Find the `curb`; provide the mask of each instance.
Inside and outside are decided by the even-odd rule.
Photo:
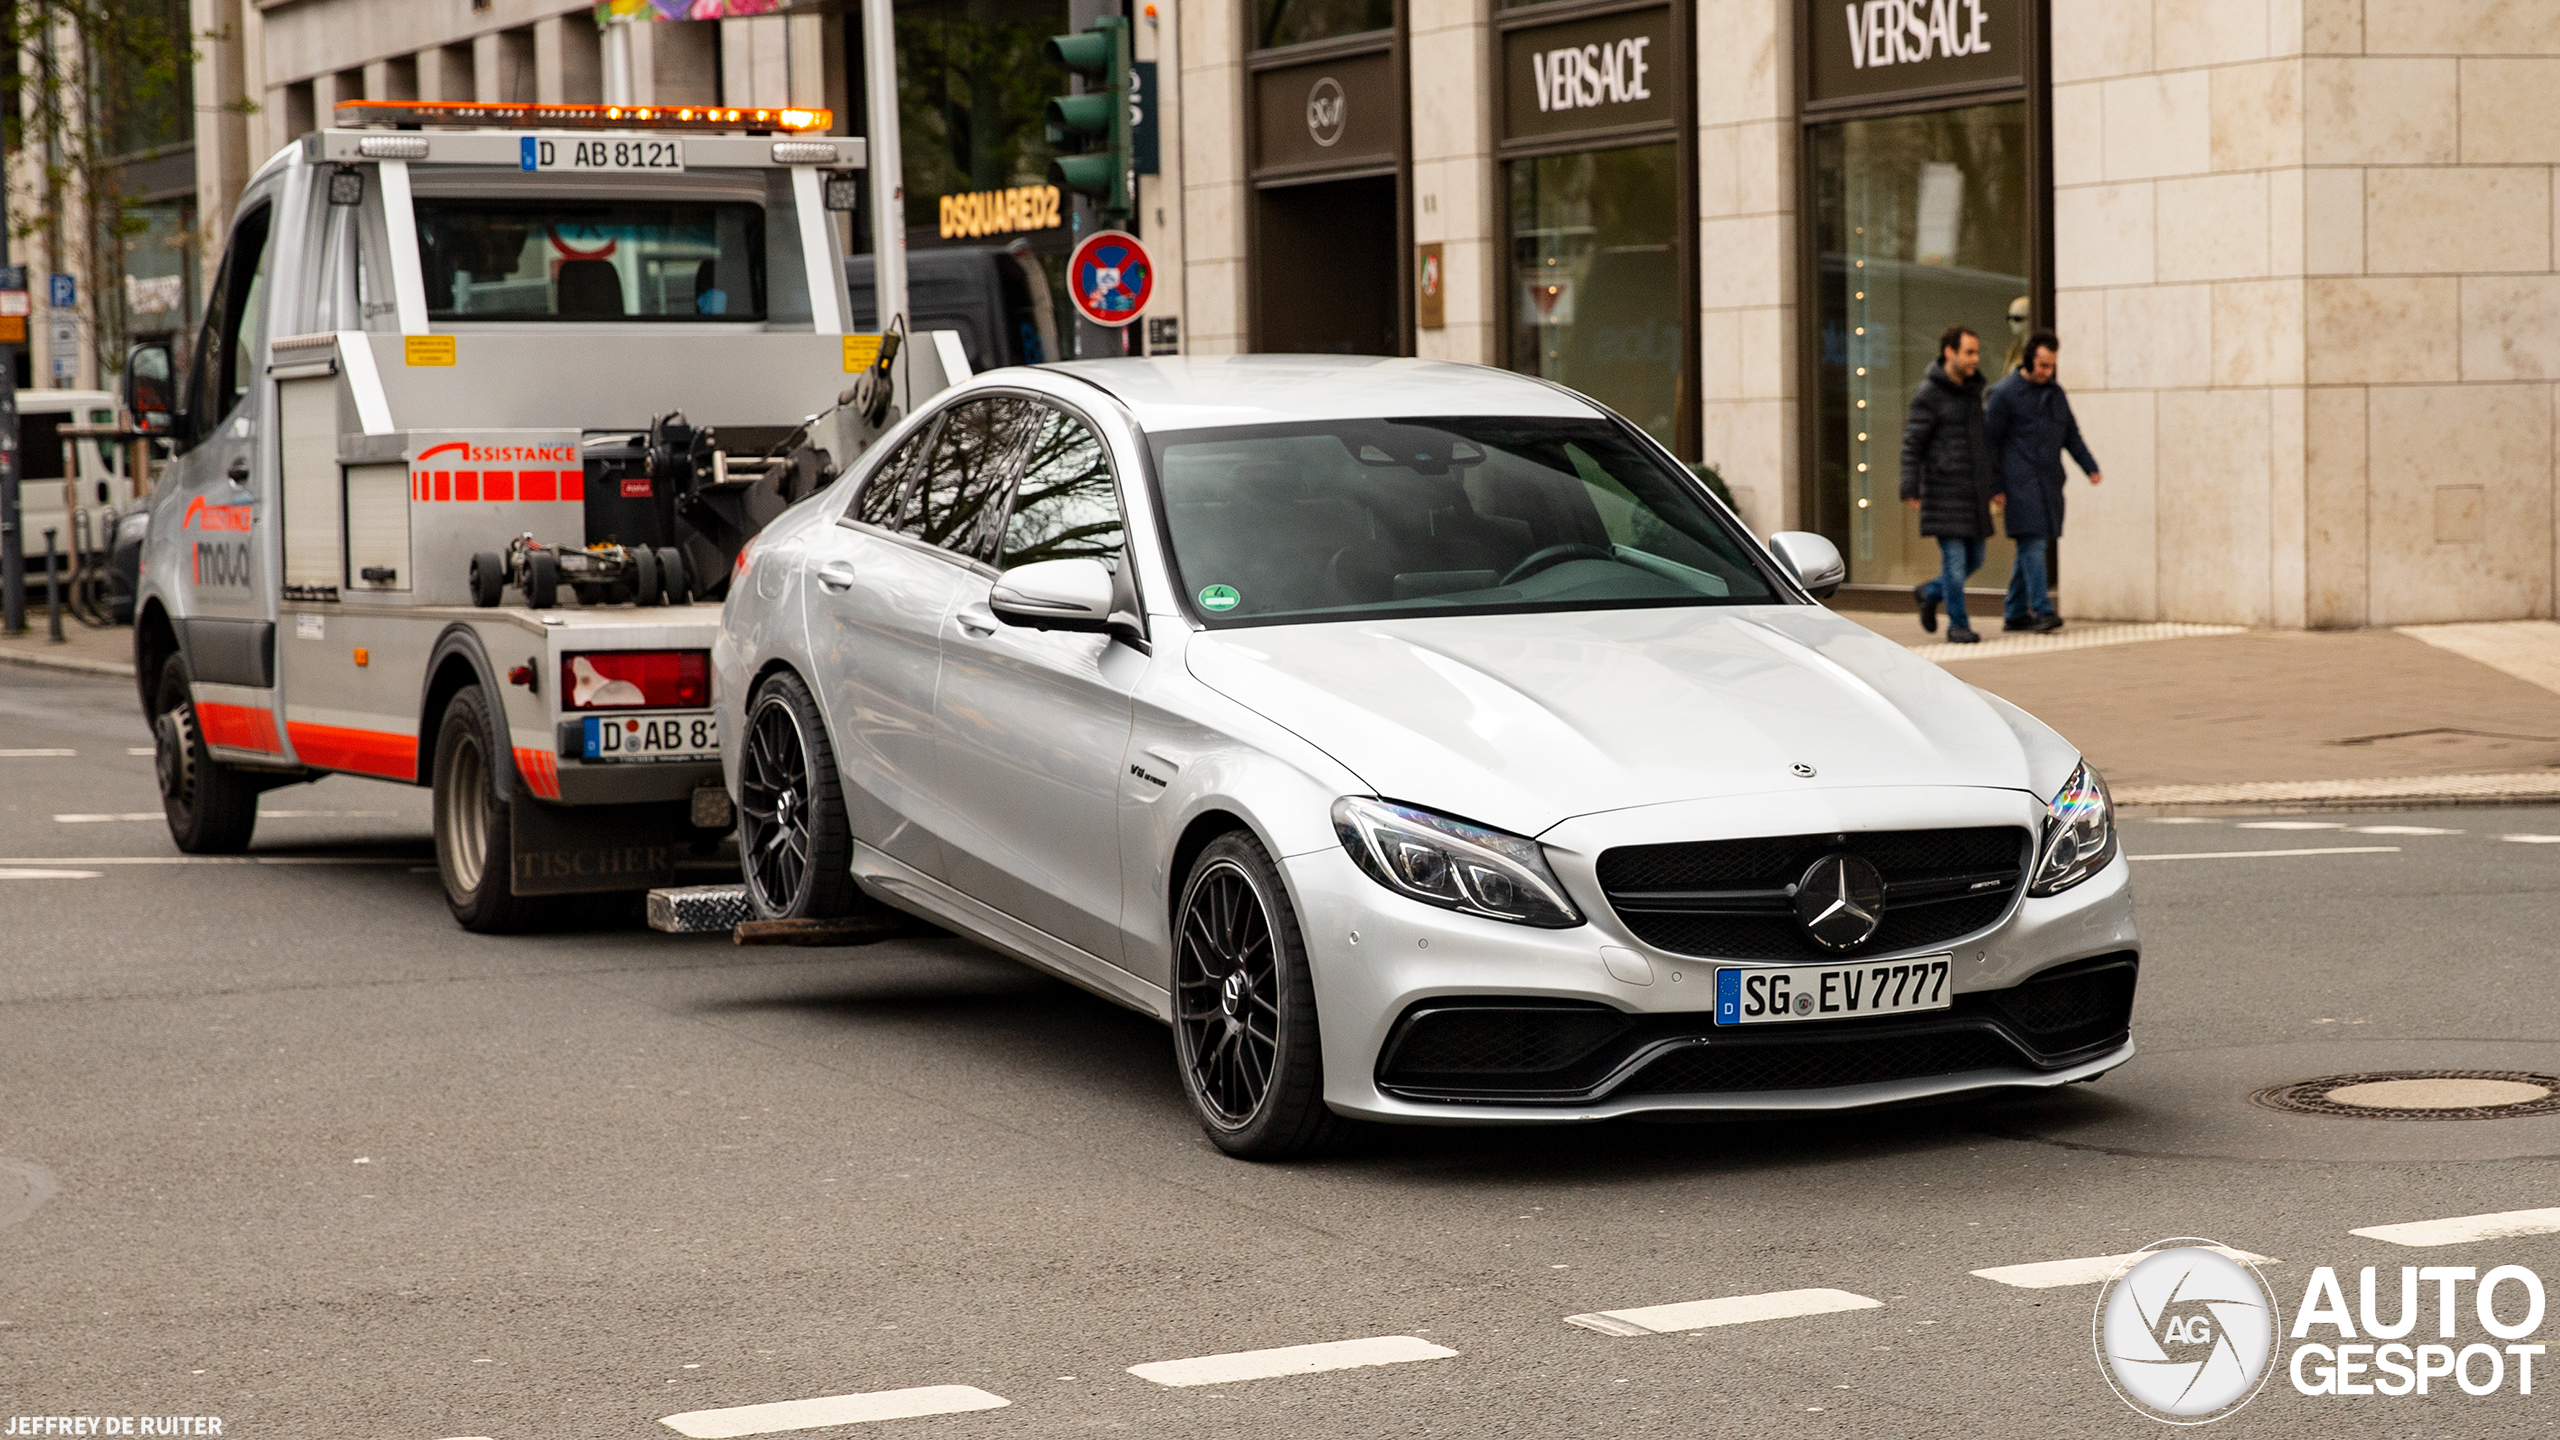
[[[0,665],[9,665],[131,680],[136,673],[131,663],[85,659],[74,656],[0,649]]]
[[[2117,792],[2120,810],[2143,813],[2242,808],[2299,811],[2405,809],[2560,803],[2560,771],[2501,774],[2436,776],[2381,779],[2137,786]]]

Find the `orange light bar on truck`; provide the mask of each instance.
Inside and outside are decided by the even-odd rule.
[[[835,119],[831,109],[807,107],[757,108],[752,107],[347,100],[335,105],[336,122],[343,127],[445,126],[450,127],[546,129],[666,129],[711,132],[762,131],[795,133],[831,131]]]

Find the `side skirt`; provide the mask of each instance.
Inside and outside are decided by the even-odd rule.
[[[972,898],[863,842],[855,841],[852,873],[863,890],[881,901],[959,931],[981,944],[1111,1001],[1170,1024],[1171,993],[1135,977],[1099,957]]]

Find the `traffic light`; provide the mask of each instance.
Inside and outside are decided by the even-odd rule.
[[[1132,147],[1129,99],[1130,31],[1125,17],[1103,16],[1087,31],[1050,38],[1044,46],[1044,60],[1089,79],[1086,92],[1050,98],[1044,112],[1052,144],[1063,150],[1072,141],[1083,148],[1080,153],[1059,153],[1049,166],[1047,178],[1052,185],[1094,198],[1109,226],[1124,225],[1135,204],[1131,188]]]

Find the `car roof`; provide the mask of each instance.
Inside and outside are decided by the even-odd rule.
[[[1076,377],[1111,393],[1151,433],[1220,427],[1397,416],[1488,415],[1592,419],[1604,414],[1597,406],[1566,390],[1507,371],[1482,366],[1411,358],[1319,355],[1229,355],[1074,361],[1038,367]]]

